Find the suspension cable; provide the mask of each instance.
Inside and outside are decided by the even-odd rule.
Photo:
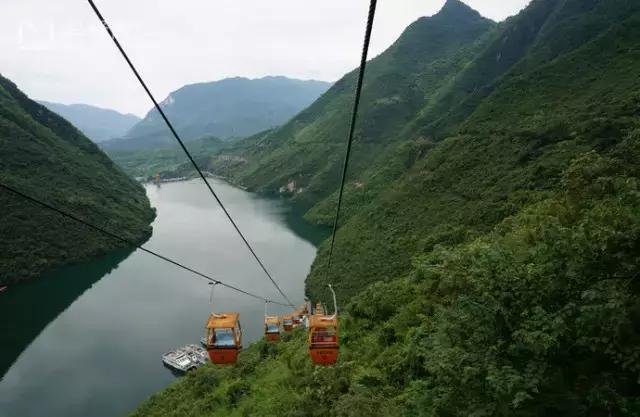
[[[93,0],[88,0],[89,4],[104,27],[110,37],[150,99],[158,112],[176,140],[196,170],[210,192],[236,231],[242,239],[244,243],[259,265],[269,279],[290,306],[295,306],[276,282],[241,231],[219,197],[210,184],[190,153],[172,124],[165,114],[152,93],[123,48],[110,27],[95,4]]]
[[[136,248],[162,260],[207,280],[214,284],[218,284],[237,292],[262,301],[289,307],[289,304],[280,303],[244,290],[216,279],[210,276],[193,269],[165,256],[135,243],[125,238],[86,221],[72,214],[24,193],[6,184],[0,183],[1,188],[35,204],[55,212],[64,217],[74,220],[74,221],[114,239]]]
[[[338,200],[334,222],[329,254],[326,271],[326,277],[328,277],[331,266],[335,243],[336,235],[346,179],[356,124],[363,85],[371,36],[376,10],[377,0],[371,0],[369,10],[359,72],[352,114],[349,131],[348,141],[347,143]]]

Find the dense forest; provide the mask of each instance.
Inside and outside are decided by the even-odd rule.
[[[322,245],[307,281],[307,294],[314,300],[329,300],[325,284],[334,283],[342,306],[340,359],[335,367],[313,368],[307,356],[304,329],[298,329],[279,344],[256,343],[243,352],[236,367],[204,367],[150,398],[133,416],[145,416],[636,416],[640,414],[640,60],[640,3],[626,0],[534,0],[522,13],[496,25],[457,0],[449,0],[439,14],[413,23],[390,49],[372,61],[366,79],[346,197],[345,219],[339,229],[333,269],[325,275],[328,243]],[[291,198],[308,208],[308,219],[330,224],[355,79],[353,72],[336,83],[322,98],[281,128],[253,136],[221,151],[233,164],[224,164],[224,174],[256,191],[272,192],[293,179],[299,188]],[[208,169],[219,169],[219,153],[206,162]]]
[[[142,186],[126,175],[93,143],[66,120],[26,96],[10,81],[0,75],[0,182],[59,208],[96,225],[115,232],[132,241],[141,242],[151,235],[150,224],[155,215]],[[0,190],[0,272],[0,284],[34,277],[57,266],[89,258],[122,247],[122,243],[94,232],[81,225],[23,199],[5,190]]]

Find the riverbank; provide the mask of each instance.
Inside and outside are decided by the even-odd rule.
[[[135,179],[144,184],[160,184],[176,182],[181,182],[190,181],[196,179],[200,179],[200,177],[196,172],[192,175],[186,176],[172,176],[171,172],[163,173],[164,176],[160,176],[156,178],[145,178],[139,177]],[[247,191],[247,187],[242,186],[244,185],[234,183],[231,179],[208,171],[202,171],[203,175],[207,178],[218,180],[226,183],[236,188],[238,188],[244,191]]]

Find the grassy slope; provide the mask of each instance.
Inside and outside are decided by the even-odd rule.
[[[628,15],[583,38],[552,59],[537,59],[535,49],[525,53],[516,70],[494,81],[489,94],[478,103],[453,136],[437,143],[422,139],[400,145],[387,166],[390,171],[408,171],[380,192],[371,193],[369,203],[340,229],[333,276],[343,305],[349,303],[341,320],[343,347],[339,364],[331,368],[312,368],[306,356],[303,331],[276,347],[258,343],[242,354],[239,366],[221,369],[209,366],[183,379],[145,403],[135,416],[209,416],[250,415],[273,416],[459,416],[638,415],[640,411],[640,344],[639,263],[640,219],[640,147],[640,14]],[[322,247],[307,284],[310,295],[324,296],[322,272],[327,249]],[[582,24],[592,28],[594,15],[581,10],[567,27],[571,32]],[[569,0],[557,3],[549,16],[558,18],[580,4]],[[587,2],[596,7],[640,7],[629,2]],[[598,13],[607,22],[610,15]]]
[[[149,224],[154,216],[142,187],[123,173],[110,159],[68,122],[27,97],[8,80],[0,76],[0,179],[5,183],[107,229],[115,231],[132,240],[139,241],[146,239],[151,231]],[[5,191],[0,191],[0,204],[2,211],[0,222],[1,248],[0,252],[1,280],[6,282],[33,277],[55,266],[87,258],[122,246],[58,215],[35,206]]]

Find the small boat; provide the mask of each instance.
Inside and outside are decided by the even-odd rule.
[[[194,344],[190,344],[167,353],[162,356],[163,363],[170,368],[182,372],[186,372],[194,370],[202,366],[208,362],[208,358],[207,351],[203,348]]]

